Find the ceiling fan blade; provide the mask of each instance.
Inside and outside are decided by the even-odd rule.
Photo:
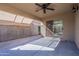
[[[51,10],[56,10],[51,8],[46,8],[46,9]]]
[[[34,4],[37,5],[37,6],[42,7],[40,4],[36,3]]]
[[[43,12],[46,13],[46,9],[43,9]]]
[[[46,7],[47,7],[52,3],[45,3]]]

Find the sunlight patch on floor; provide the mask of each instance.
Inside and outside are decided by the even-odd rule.
[[[21,45],[22,46],[17,46],[13,48],[9,49],[12,50],[43,50],[50,51],[48,50],[53,51],[54,51],[60,41],[61,40],[57,38],[53,39],[43,38],[36,40],[27,44]]]
[[[55,49],[51,48],[42,46],[30,44],[25,44],[27,45],[20,46],[10,49],[11,50],[52,50],[53,51]]]

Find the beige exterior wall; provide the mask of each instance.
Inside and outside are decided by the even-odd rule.
[[[76,19],[75,20],[75,41],[78,48],[79,48],[79,12],[76,14],[75,15]]]
[[[45,37],[46,35],[46,26],[44,25],[46,25],[45,21],[42,21],[41,28],[41,35]]]
[[[62,40],[74,40],[75,34],[74,30],[75,32],[75,23],[74,14],[70,13],[61,13],[63,14],[58,14],[50,16],[49,18],[45,18],[46,21],[51,20],[62,20],[64,25],[64,29],[63,33]]]

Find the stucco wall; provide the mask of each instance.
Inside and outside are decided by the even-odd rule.
[[[62,37],[61,41],[62,40],[74,40],[75,34],[75,23],[74,14],[70,13],[61,13],[63,14],[58,14],[50,16],[49,18],[45,18],[46,21],[51,20],[62,20],[63,21],[64,29]]]
[[[78,48],[79,48],[79,11],[75,16],[75,41]]]
[[[46,25],[45,21],[42,21],[41,28],[41,35],[45,37],[46,35],[46,26],[44,25]]]

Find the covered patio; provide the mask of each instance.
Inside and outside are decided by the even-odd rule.
[[[52,3],[22,3],[23,4],[19,3],[20,4],[16,3],[11,4],[7,3],[2,3],[4,4],[0,4],[0,56],[73,56],[71,55],[76,56],[78,56],[79,54],[79,10],[76,8],[79,6],[78,2],[77,4],[73,3],[66,3],[68,4],[57,3],[59,4],[55,3],[54,4]],[[42,7],[42,10],[40,10],[40,7]],[[75,12],[74,10],[75,8]]]

